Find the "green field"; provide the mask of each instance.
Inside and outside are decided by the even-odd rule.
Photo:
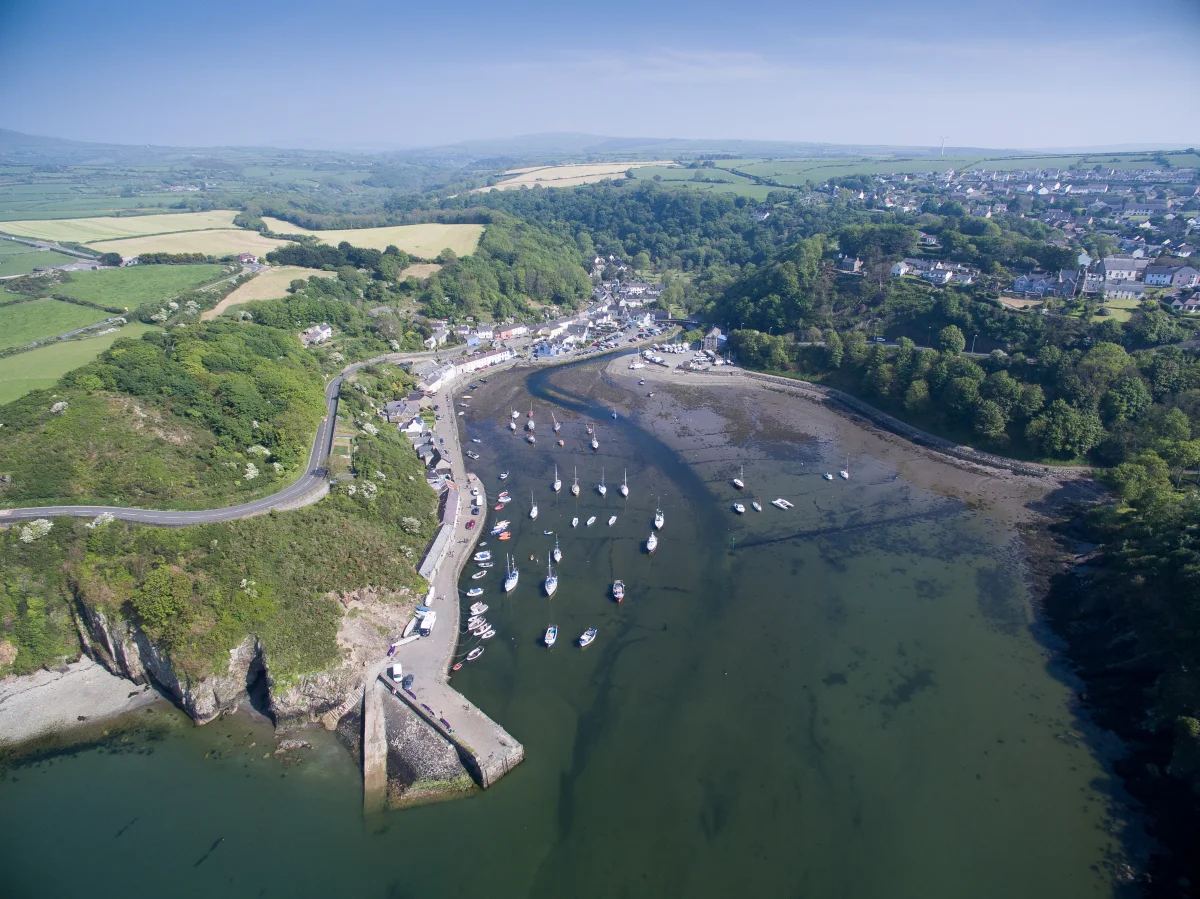
[[[152,265],[71,273],[71,282],[55,287],[53,292],[111,307],[132,309],[147,302],[170,300],[185,290],[210,281],[222,274],[224,267],[217,264],[193,265]]]
[[[701,169],[701,176],[708,180],[701,182],[692,180],[697,170],[668,167],[647,167],[635,169],[635,180],[654,180],[655,175],[659,175],[659,182],[665,186],[680,187],[703,192],[735,194],[757,200],[765,200],[770,191],[779,189],[757,184],[748,178],[718,169]]]
[[[52,337],[104,320],[108,314],[96,308],[76,305],[53,299],[39,299],[0,307],[0,349],[21,346],[42,338]]]
[[[13,401],[31,390],[52,387],[62,375],[93,360],[119,338],[135,338],[154,328],[140,323],[131,323],[115,332],[81,340],[62,342],[5,358],[0,360],[0,405]]]
[[[31,273],[35,267],[60,265],[74,261],[72,257],[53,251],[39,251],[23,245],[13,244],[20,249],[10,252],[7,246],[0,250],[0,277]]]

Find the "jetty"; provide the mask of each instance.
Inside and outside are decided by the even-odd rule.
[[[483,484],[475,474],[466,472],[456,416],[448,416],[434,425],[435,436],[442,438],[452,457],[452,475],[459,486],[448,489],[441,526],[420,568],[430,585],[424,604],[437,613],[437,621],[430,635],[399,647],[392,658],[381,664],[367,683],[364,693],[363,740],[364,808],[369,811],[385,805],[388,745],[383,702],[402,701],[455,748],[462,762],[480,788],[487,788],[524,759],[524,746],[452,687],[449,678],[453,664],[466,650],[459,649],[462,614],[458,584],[464,565],[470,561],[486,520],[487,499]],[[388,667],[396,662],[402,666],[404,675],[413,675],[413,684],[408,692],[388,675]],[[481,515],[471,516],[472,490],[478,490]],[[455,388],[453,383],[445,388],[439,401],[447,406]],[[472,519],[478,522],[472,530],[466,527]]]

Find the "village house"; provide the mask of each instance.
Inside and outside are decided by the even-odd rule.
[[[1200,312],[1200,295],[1193,295],[1192,297],[1185,299],[1181,297],[1177,297],[1171,302],[1172,309],[1178,312],[1191,313]]]
[[[715,351],[719,349],[726,339],[719,328],[714,327],[701,339],[701,349]]]
[[[427,349],[434,349],[445,344],[448,338],[449,331],[439,329],[434,331],[432,335],[424,340],[424,344]]]
[[[1129,299],[1142,300],[1145,295],[1146,288],[1144,283],[1131,280],[1123,280],[1114,282],[1106,282],[1104,289],[1104,299]]]
[[[415,401],[410,399],[389,401],[379,410],[379,414],[391,424],[399,424],[409,420],[415,415],[419,415],[421,407],[420,394],[416,394],[419,398]]]
[[[954,276],[953,272],[942,268],[933,268],[920,273],[921,278],[939,286],[944,285],[950,282]]]
[[[1104,258],[1100,265],[1099,271],[1105,282],[1113,282],[1131,280],[1136,280],[1138,275],[1148,264],[1148,260],[1138,259],[1131,255],[1112,255]]]
[[[321,344],[332,337],[332,328],[326,322],[309,328],[301,332],[299,336],[301,341],[304,346],[309,347]]]
[[[241,253],[236,258],[239,263],[248,264],[258,264],[258,257],[250,253]]]
[[[856,273],[860,271],[862,267],[862,261],[857,257],[852,257],[844,255],[839,259],[838,266],[840,271],[848,273]]]
[[[464,374],[478,371],[511,359],[515,354],[511,348],[500,348],[469,357],[458,362],[455,366],[458,372]]]
[[[1200,284],[1200,272],[1191,266],[1185,265],[1148,265],[1145,270],[1144,283],[1149,286],[1175,287],[1179,288],[1194,287]]]
[[[507,326],[496,332],[496,339],[503,340],[508,340],[523,336],[528,333],[528,328],[523,325]]]

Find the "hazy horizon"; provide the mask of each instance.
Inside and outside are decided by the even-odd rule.
[[[533,0],[498,8],[469,0],[451,10],[346,0],[335,9],[303,0],[246,6],[214,0],[200,19],[187,9],[133,0],[112,4],[99,16],[91,4],[68,0],[52,6],[21,1],[0,6],[0,77],[15,88],[0,96],[0,128],[73,140],[183,147],[244,146],[340,150],[405,149],[546,133],[649,134],[663,139],[776,141],[916,147],[948,146],[1014,150],[1130,146],[1189,146],[1200,142],[1200,63],[1194,54],[1166,52],[1200,40],[1200,3],[1170,0],[1135,7],[1113,0],[1011,0],[1002,16],[937,0],[911,11],[882,0],[862,0],[852,17],[826,4],[765,3],[735,13],[716,3],[638,5],[619,1],[594,9],[568,9]],[[1140,80],[1120,71],[1109,54],[1138,61]],[[1099,51],[1094,38],[1106,32],[1111,40]],[[1175,97],[1163,116],[1164,92]]]

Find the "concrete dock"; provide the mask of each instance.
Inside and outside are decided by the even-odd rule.
[[[378,701],[403,701],[458,750],[461,759],[480,787],[487,788],[525,758],[522,744],[450,686],[449,675],[456,658],[463,620],[458,583],[464,565],[470,561],[487,517],[471,515],[472,490],[478,490],[483,510],[487,508],[487,497],[480,479],[465,469],[456,416],[446,416],[433,427],[452,460],[452,471],[459,488],[449,495],[442,528],[422,567],[431,573],[426,605],[438,614],[432,634],[400,647],[388,663],[401,663],[404,673],[415,676],[410,696],[386,674],[386,664],[381,664],[365,688],[363,749],[365,808],[381,806],[386,792],[386,735],[381,711],[372,704]],[[460,385],[450,385],[436,399],[444,408],[453,409],[454,392]],[[504,573],[493,568],[490,574],[492,588]],[[478,522],[473,529],[466,526],[471,520]],[[378,721],[379,734],[371,728]]]

